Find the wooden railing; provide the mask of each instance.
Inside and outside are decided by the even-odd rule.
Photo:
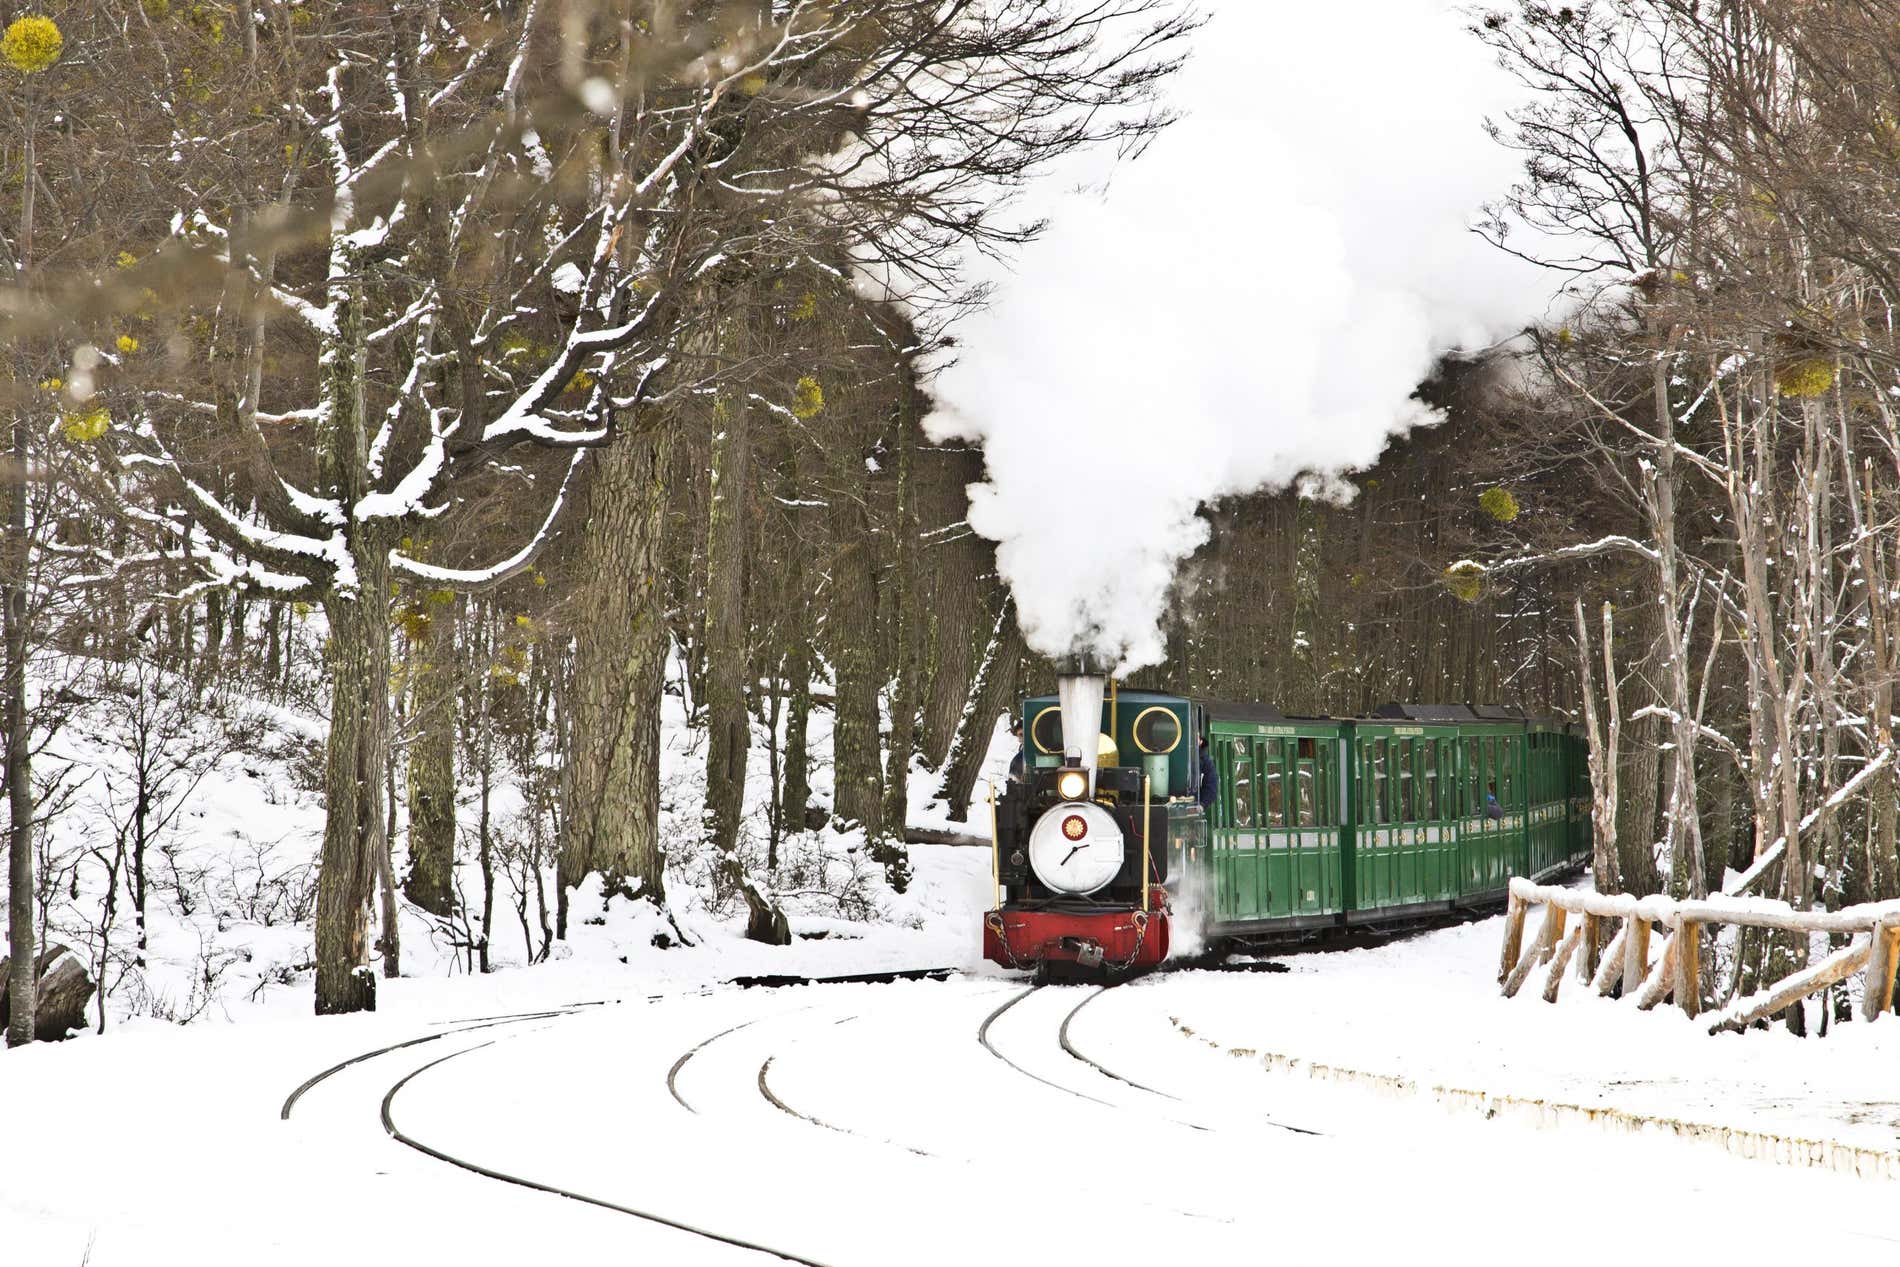
[[[1646,1011],[1669,997],[1691,1018],[1702,1012],[1702,930],[1718,924],[1801,933],[1849,934],[1849,945],[1706,1016],[1709,1031],[1738,1030],[1773,1016],[1814,993],[1864,971],[1861,1017],[1870,1021],[1893,1009],[1896,964],[1900,964],[1900,902],[1868,904],[1831,911],[1801,911],[1779,901],[1723,896],[1681,902],[1662,896],[1607,895],[1538,885],[1516,877],[1511,881],[1499,975],[1506,998],[1516,995],[1539,964],[1548,965],[1542,995],[1554,1003],[1571,960],[1578,959],[1579,976],[1599,995],[1608,995],[1622,982],[1624,996]],[[1530,906],[1544,905],[1543,923],[1536,939],[1526,947],[1523,936]],[[1653,926],[1666,938],[1654,964],[1648,959]],[[1621,924],[1606,945],[1602,936],[1612,920]]]

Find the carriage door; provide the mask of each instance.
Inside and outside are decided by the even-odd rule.
[[[1215,846],[1215,916],[1222,920],[1250,919],[1257,900],[1251,896],[1257,885],[1257,857],[1260,850],[1257,776],[1251,736],[1234,735],[1221,738],[1221,762],[1226,768],[1222,800],[1228,830],[1219,833]]]
[[[1362,768],[1359,826],[1355,834],[1355,881],[1354,908],[1367,910],[1390,904],[1390,895],[1396,888],[1391,825],[1392,784],[1390,767],[1392,739],[1386,734],[1366,734],[1362,734],[1360,748]]]

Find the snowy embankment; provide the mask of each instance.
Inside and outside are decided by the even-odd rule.
[[[1230,1054],[1239,1063],[1299,1078],[1346,1081],[1486,1113],[1515,1112],[1552,1123],[1589,1118],[1611,1127],[1653,1127],[1714,1140],[1729,1148],[1798,1164],[1867,1167],[1874,1162],[1847,1149],[1879,1155],[1890,1178],[1900,1176],[1900,1018],[1836,1025],[1825,1039],[1798,1039],[1779,1027],[1720,1037],[1670,1007],[1641,1013],[1625,1002],[1597,997],[1573,979],[1553,1006],[1528,987],[1516,999],[1503,999],[1494,980],[1502,916],[1365,949],[1287,956],[1285,973],[1255,975],[1185,974],[1162,991],[1119,991],[1104,1003]]]
[[[107,991],[88,1008],[90,1032],[151,1024],[238,1022],[311,1010],[312,925],[323,818],[321,794],[323,718],[306,704],[316,684],[298,683],[277,703],[206,691],[183,678],[140,667],[106,669],[74,658],[59,661],[44,689],[68,702],[64,724],[36,760],[36,776],[47,791],[37,859],[47,940],[71,946]],[[990,882],[986,851],[922,846],[912,850],[913,881],[902,895],[891,890],[856,830],[783,833],[769,871],[770,744],[776,738],[756,723],[738,849],[783,905],[795,937],[792,947],[768,948],[743,940],[743,904],[718,890],[703,839],[705,737],[671,693],[663,704],[660,811],[671,925],[640,903],[616,902],[604,911],[597,895],[575,894],[569,939],[552,942],[555,843],[545,806],[524,791],[520,771],[500,769],[490,783],[486,816],[467,748],[458,754],[460,843],[455,880],[464,914],[444,920],[399,899],[402,977],[381,982],[381,1007],[427,1017],[455,1008],[552,997],[612,997],[630,969],[654,985],[705,983],[747,974],[833,974],[973,964]],[[477,823],[490,824],[496,891],[488,975],[478,973],[475,952],[483,890]],[[818,711],[810,721],[810,783],[817,804],[831,800],[830,716]],[[136,900],[140,801],[144,806],[145,943],[141,948]],[[942,813],[926,804],[937,776],[917,768],[910,785],[920,818]],[[401,782],[396,787],[394,872],[408,870]],[[986,771],[1000,776],[1011,751],[1001,726]],[[551,761],[541,753],[531,777],[548,778]]]

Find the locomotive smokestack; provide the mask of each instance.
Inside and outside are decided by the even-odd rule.
[[[1085,657],[1078,657],[1063,665],[1058,674],[1058,694],[1061,713],[1065,761],[1079,757],[1081,766],[1089,772],[1091,793],[1094,786],[1106,675]]]

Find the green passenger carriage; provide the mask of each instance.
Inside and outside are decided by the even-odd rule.
[[[1592,843],[1586,747],[1574,726],[1500,707],[1390,704],[1361,719],[1293,717],[1264,704],[1203,701],[1148,691],[1103,692],[1098,678],[1092,691],[1066,703],[1076,716],[1100,719],[1088,750],[1064,734],[1065,705],[1052,696],[1024,701],[1026,773],[1003,791],[996,822],[997,907],[985,923],[985,957],[1018,968],[1067,961],[1113,969],[1147,966],[1165,957],[1171,933],[1190,925],[1211,943],[1265,941],[1321,930],[1397,923],[1502,903],[1512,875],[1543,879],[1583,866]],[[1119,851],[1084,884],[1055,874],[1056,860],[1105,846]],[[1217,789],[1205,811],[1198,738],[1207,739]],[[1058,822],[1073,834],[1056,841]]]

